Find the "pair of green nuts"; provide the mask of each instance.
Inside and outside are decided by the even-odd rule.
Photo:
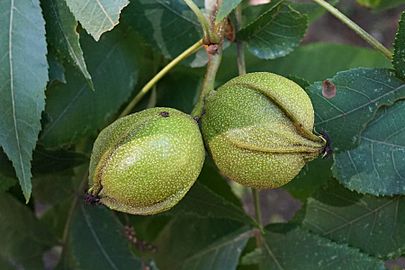
[[[293,179],[307,162],[317,157],[325,147],[326,141],[320,136],[313,134],[314,112],[310,99],[302,88],[291,80],[272,73],[261,72],[242,75],[229,81],[208,96],[205,102],[205,111],[201,119],[201,128],[191,116],[171,108],[152,108],[119,119],[104,129],[99,135],[94,145],[90,163],[89,186],[88,194],[112,209],[133,214],[146,215],[159,213],[170,209],[182,199],[197,179],[203,166],[205,155],[204,142],[215,163],[222,175],[243,185],[259,189],[280,187]]]

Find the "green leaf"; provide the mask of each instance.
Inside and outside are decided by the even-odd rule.
[[[382,67],[389,68],[392,66],[385,57],[375,50],[347,45],[328,43],[315,43],[301,46],[286,57],[281,58],[266,62],[265,68],[280,74],[297,76],[312,82],[325,79],[333,76],[340,71],[360,67]]]
[[[88,157],[81,153],[72,151],[64,150],[54,150],[52,151],[44,149],[41,147],[37,147],[34,152],[32,164],[33,170],[34,175],[38,174],[53,173],[57,173],[68,169],[73,168],[88,161]]]
[[[283,187],[294,197],[304,201],[310,196],[317,190],[326,183],[327,180],[332,178],[332,173],[330,169],[332,163],[332,159],[328,158],[325,159],[319,158],[315,160],[308,163],[293,180]]]
[[[405,12],[403,12],[400,19],[397,33],[395,38],[394,47],[394,51],[393,58],[392,62],[398,76],[405,80]]]
[[[0,231],[2,238],[0,248],[0,259],[8,262],[14,267],[11,269],[44,269],[42,258],[43,252],[53,244],[53,240],[49,233],[34,216],[27,206],[23,205],[11,196],[7,194],[1,194],[0,199]]]
[[[12,187],[17,184],[18,181],[15,175],[15,172],[12,166],[12,164],[0,147],[0,192],[2,192],[6,191]]]
[[[239,257],[247,242],[249,238],[253,235],[252,231],[248,230],[248,232],[245,228],[232,234],[226,236],[220,239],[209,246],[201,250],[189,257],[185,259],[181,269],[211,270],[216,270],[227,269],[231,270],[237,268]]]
[[[12,187],[17,183],[16,179],[8,176],[4,175],[0,172],[0,193],[6,191]]]
[[[222,1],[222,2],[217,12],[216,17],[216,22],[220,22],[221,21],[233,11],[242,1],[243,0],[228,0],[226,1]]]
[[[129,0],[97,0],[93,1],[71,0],[66,0],[66,3],[74,15],[76,19],[80,22],[84,29],[97,41],[101,38],[100,37],[104,32],[112,30],[119,22],[119,17],[122,9],[129,4]]]
[[[335,182],[316,194],[315,198],[310,198],[307,203],[306,214],[303,225],[315,233],[339,243],[345,243],[353,247],[358,248],[371,255],[385,258],[399,256],[405,251],[405,216],[402,214],[405,210],[405,197],[380,198],[369,196],[364,196],[348,190],[339,185]]]
[[[79,204],[72,218],[72,222],[69,232],[67,250],[65,251],[68,257],[63,263],[70,269],[141,269],[141,261],[131,252],[129,240],[125,238],[123,225],[119,221],[112,211],[105,208],[79,203]]]
[[[79,41],[79,35],[76,30],[78,26],[78,24],[66,5],[65,1],[49,0],[44,0],[43,3],[44,14],[46,22],[46,26],[47,38],[49,45],[54,47],[54,48],[60,55],[78,68],[86,79],[91,89],[94,90],[94,88],[92,80],[83,57],[83,53]]]
[[[163,214],[166,215],[172,215],[176,216],[181,215],[189,215],[201,218],[220,218],[238,221],[247,224],[254,225],[255,223],[252,218],[246,215],[242,207],[236,205],[230,202],[218,195],[202,184],[195,183],[182,201],[171,210]]]
[[[367,8],[371,8],[379,10],[388,9],[388,8],[392,8],[399,5],[405,4],[405,0],[357,0],[357,3]]]
[[[243,207],[242,206],[241,200],[235,195],[230,186],[227,180],[220,174],[211,157],[207,156],[202,170],[199,176],[197,181],[198,181],[223,198],[228,201],[239,207]]]
[[[336,96],[330,99],[323,97],[322,92],[322,82],[317,82],[307,88],[307,92],[310,96],[315,109],[315,126],[318,131],[326,131],[331,136],[334,151],[337,152],[355,147],[358,143],[358,136],[365,126],[374,116],[379,107],[392,104],[397,100],[405,95],[405,86],[402,81],[396,78],[392,71],[384,69],[371,69],[359,68],[346,71],[340,72],[328,81],[336,86]]]
[[[254,57],[250,54],[245,55],[247,68],[248,72],[261,71],[267,71],[276,73],[285,76],[293,76],[301,78],[311,82],[322,80],[333,76],[340,71],[358,67],[378,67],[391,68],[391,63],[382,54],[371,49],[340,44],[324,43],[312,43],[310,44],[301,46],[288,55],[284,57],[271,60],[264,60]],[[232,78],[238,75],[237,65],[235,65],[236,53],[235,47],[224,51],[223,63],[217,77],[223,83]]]
[[[308,17],[308,21],[311,22],[315,21],[317,19],[327,12],[323,7],[316,3],[304,2],[299,1],[301,2],[291,2],[291,7],[298,11],[299,12],[306,15]],[[331,0],[327,2],[332,5],[335,5],[340,1],[336,0]]]
[[[132,2],[123,13],[123,21],[135,28],[144,37],[146,41],[163,54],[167,58],[174,58],[197,41],[203,37],[200,33],[200,26],[194,14],[183,1],[147,0],[137,0]],[[194,2],[198,3],[203,1]]]
[[[405,101],[399,101],[393,105],[379,110],[376,116],[367,126],[360,136],[360,145],[353,149],[335,154],[335,162],[333,168],[333,173],[336,178],[349,189],[362,193],[367,193],[375,195],[405,195]]]
[[[51,83],[57,82],[66,83],[65,72],[65,70],[63,66],[56,57],[54,52],[50,51],[48,51],[47,58],[49,67],[48,71],[49,79],[48,85],[53,84]]]
[[[106,34],[97,44],[88,36],[82,37],[82,45],[96,90],[90,92],[88,84],[81,74],[71,66],[67,64],[65,73],[67,84],[54,83],[47,90],[46,116],[48,120],[40,137],[41,141],[45,147],[59,147],[63,145],[75,143],[84,137],[93,135],[111,121],[118,110],[127,99],[133,90],[137,79],[138,70],[136,49],[135,40],[118,29],[116,31]]]
[[[31,167],[30,163],[39,132],[41,127],[40,123],[41,115],[45,105],[45,96],[44,92],[48,77],[46,53],[47,53],[45,38],[45,26],[38,0],[28,1],[2,0],[0,4],[1,15],[0,20],[0,99],[2,103],[0,110],[0,144],[12,162],[17,174],[22,190],[27,201],[29,200],[31,192]]]
[[[281,4],[273,7],[259,17],[254,21],[237,33],[237,38],[246,41],[248,50],[257,57],[264,59],[272,59],[284,56],[293,51],[299,44],[305,33],[307,26],[307,18],[287,5]]]
[[[191,113],[195,102],[197,100],[199,87],[203,77],[204,72],[203,69],[191,69],[184,66],[178,66],[169,74],[162,79],[157,85],[157,106],[164,107],[168,107],[175,108],[182,111],[187,113]]]
[[[248,230],[241,227],[240,223],[236,223],[232,221],[223,219],[201,219],[194,217],[178,215],[175,219],[170,222],[160,234],[155,244],[157,247],[157,252],[154,257],[160,270],[168,269],[172,270],[181,269],[193,269],[188,266],[192,266],[196,269],[234,269],[240,254],[249,236]],[[216,251],[218,256],[207,256]],[[211,268],[204,262],[210,262],[213,268]],[[197,265],[198,261],[202,264]]]
[[[288,225],[276,225],[274,230],[271,226],[266,232],[264,246],[261,251],[255,250],[253,254],[248,254],[245,263],[259,263],[259,269],[274,270],[287,270],[291,269],[295,270],[320,269],[324,270],[333,269],[357,270],[368,269],[385,269],[383,262],[361,253],[357,250],[344,245],[335,244],[329,240],[310,233],[300,228],[288,229]]]

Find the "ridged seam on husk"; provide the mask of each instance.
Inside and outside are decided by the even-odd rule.
[[[117,142],[112,149],[110,149],[103,154],[101,156],[96,166],[92,181],[92,186],[89,191],[92,195],[97,196],[101,192],[102,188],[102,177],[105,169],[108,165],[115,152],[129,139],[129,137],[142,128],[152,119],[154,119],[157,117],[154,115],[150,115],[152,116],[147,117],[135,128],[130,130],[126,133],[123,134]]]
[[[284,107],[275,97],[264,91],[260,88],[253,85],[249,83],[237,82],[233,82],[235,83],[227,83],[226,86],[229,87],[236,86],[240,87],[240,86],[257,91],[266,97],[281,110],[292,123],[295,128],[300,135],[310,140],[315,142],[319,142],[323,144],[325,143],[323,138],[321,138],[305,128],[302,125],[294,115],[291,111]]]
[[[169,196],[165,199],[148,206],[143,206],[135,207],[123,204],[121,204],[115,199],[111,197],[105,196],[101,197],[101,202],[105,205],[112,209],[122,211],[124,207],[126,212],[131,214],[142,215],[149,215],[159,213],[169,209],[183,198],[185,194],[189,191],[194,182],[188,186],[183,188]]]

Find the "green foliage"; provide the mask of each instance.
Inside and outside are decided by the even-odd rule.
[[[256,250],[244,257],[243,262],[247,264],[259,264],[259,269],[267,270],[276,269],[292,269],[296,270],[315,269],[373,269],[385,269],[383,262],[361,253],[357,250],[344,245],[340,245],[332,242],[326,239],[310,233],[302,229],[296,228],[292,229],[287,226],[282,225],[280,226],[274,226],[274,231],[271,225],[266,232],[264,246],[261,250]]]
[[[216,17],[216,21],[218,22],[222,20],[232,12],[232,10],[236,8],[242,1],[243,0],[231,0],[227,1],[223,1],[218,10]]]
[[[0,21],[0,99],[2,103],[0,118],[0,145],[12,162],[19,180],[21,188],[27,201],[29,200],[31,193],[31,164],[32,154],[40,129],[40,117],[45,105],[45,87],[48,80],[46,55],[45,26],[38,0],[28,2],[8,0],[0,2],[0,10],[4,11]],[[31,27],[27,28],[28,23]]]
[[[140,33],[149,43],[156,50],[162,54],[167,58],[173,58],[179,54],[184,50],[191,45],[201,37],[199,32],[200,28],[196,17],[183,1],[177,0],[172,1],[158,0],[131,0],[131,3],[125,11],[123,15],[123,21],[129,24]],[[202,1],[195,1],[197,4]]]
[[[333,152],[306,164],[297,177],[279,191],[270,192],[272,199],[287,192],[299,201],[301,208],[293,219],[284,224],[271,224],[262,228],[253,214],[251,190],[232,182],[221,174],[208,153],[197,181],[179,203],[170,210],[154,216],[135,216],[112,211],[86,195],[89,163],[93,144],[98,133],[116,119],[127,105],[154,76],[173,59],[202,38],[202,29],[196,16],[182,0],[101,0],[93,1],[71,0],[0,0],[0,39],[0,234],[0,269],[196,269],[201,270],[306,269],[384,269],[384,261],[405,255],[405,131],[405,12],[401,15],[393,47],[392,60],[371,48],[322,42],[300,44],[308,27],[325,27],[314,22],[327,11],[315,2],[276,0],[264,5],[251,6],[250,1],[224,0],[215,14],[204,10],[205,4],[215,8],[214,1],[193,0],[204,14],[216,16],[209,23],[221,23],[228,17],[227,38],[235,34],[236,40],[224,40],[222,61],[215,79],[212,73],[206,76],[208,56],[205,49],[216,50],[212,43],[206,45],[166,73],[131,111],[139,111],[147,107],[171,107],[186,113],[192,112],[203,85],[217,88],[239,74],[237,49],[243,44],[247,72],[271,72],[287,77],[305,88],[315,111],[315,133],[327,132]],[[357,2],[375,12],[404,4],[404,0],[358,0]],[[224,107],[231,117],[250,118],[259,109],[247,102],[244,108]],[[262,199],[263,220],[273,220],[277,203]],[[326,84],[336,86],[336,94],[328,99],[322,94]],[[241,31],[236,31],[236,7],[242,11]],[[218,130],[227,125],[216,118]],[[254,162],[249,169],[259,169],[260,162]]]
[[[403,254],[405,247],[405,220],[402,214],[405,206],[405,202],[403,197],[382,197],[365,196],[346,190],[336,182],[332,182],[308,200],[305,218],[303,222],[304,226],[313,232],[340,243],[344,243],[357,248],[368,254],[384,258],[397,256]]]
[[[315,125],[317,130],[322,131],[326,131],[333,140],[334,150],[337,152],[355,147],[358,143],[360,133],[365,127],[369,121],[373,119],[379,107],[386,105],[391,105],[397,100],[402,98],[405,94],[405,86],[402,81],[398,79],[392,71],[385,69],[369,69],[359,68],[340,72],[328,81],[336,87],[336,96],[332,98],[327,98],[322,95],[322,82],[316,82],[307,88],[315,109]]]
[[[280,0],[277,4],[271,4],[269,10],[262,14],[255,20],[242,29],[237,34],[237,38],[242,40],[247,41],[249,51],[256,56],[263,59],[272,59],[284,56],[293,51],[299,44],[307,28],[307,18],[290,7],[290,6],[282,4]]]
[[[48,147],[55,147],[77,143],[82,137],[93,136],[109,122],[120,107],[129,97],[137,82],[138,74],[137,56],[131,45],[132,41],[128,33],[117,31],[107,34],[97,43],[85,34],[82,39],[82,45],[93,81],[96,91],[91,91],[87,82],[80,73],[69,64],[65,65],[66,84],[56,82],[47,89],[47,100],[45,112],[47,121],[40,136],[41,143]]]
[[[348,188],[363,193],[367,193],[375,195],[404,195],[405,193],[405,161],[405,130],[403,126],[405,122],[405,102],[399,101],[393,105],[380,109],[374,119],[368,124],[366,129],[359,136],[361,142],[359,146],[351,150],[336,154],[333,172],[335,177]]]
[[[65,2],[64,1],[44,0],[42,6],[44,10],[44,16],[46,21],[47,37],[49,46],[63,57],[67,57],[67,60],[78,68],[86,79],[93,91],[94,89],[92,80],[83,57],[83,53],[79,41],[79,35],[76,31],[78,24],[69,10]]]
[[[70,0],[66,0],[66,3],[71,11],[75,17],[81,24],[88,33],[97,41],[99,40],[101,35],[105,32],[111,30],[118,24],[119,20],[119,16],[121,11],[125,6],[129,4],[129,0],[116,0],[92,1]]]
[[[8,194],[1,194],[0,199],[0,231],[2,235],[2,243],[0,246],[0,260],[4,262],[10,269],[20,268],[31,269],[42,269],[42,256],[44,251],[54,244],[54,240],[49,234],[46,228],[42,226],[40,222],[35,217],[28,207],[24,205]]]
[[[357,0],[357,4],[358,3],[363,6],[368,8],[377,9],[379,10],[386,9],[394,7],[398,5],[404,5],[405,3],[405,1],[403,0]]]
[[[129,240],[125,235],[124,227],[113,213],[105,208],[88,206],[80,202],[72,217],[68,240],[67,241],[67,246],[65,250],[66,259],[62,262],[64,268],[75,269],[126,269],[129,265],[139,270],[141,266],[141,261],[135,256],[131,250]],[[76,239],[82,239],[79,241]]]

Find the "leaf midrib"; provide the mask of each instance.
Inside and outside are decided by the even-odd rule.
[[[26,178],[24,168],[23,160],[21,152],[21,143],[19,137],[17,120],[15,104],[14,77],[14,73],[12,47],[12,35],[13,29],[14,11],[15,7],[14,0],[10,0],[10,11],[9,34],[9,63],[10,85],[11,98],[12,108],[13,124],[14,128],[15,136],[18,152],[19,162],[21,167],[22,181],[19,183],[24,186],[23,190],[25,194],[26,189],[25,180]]]

